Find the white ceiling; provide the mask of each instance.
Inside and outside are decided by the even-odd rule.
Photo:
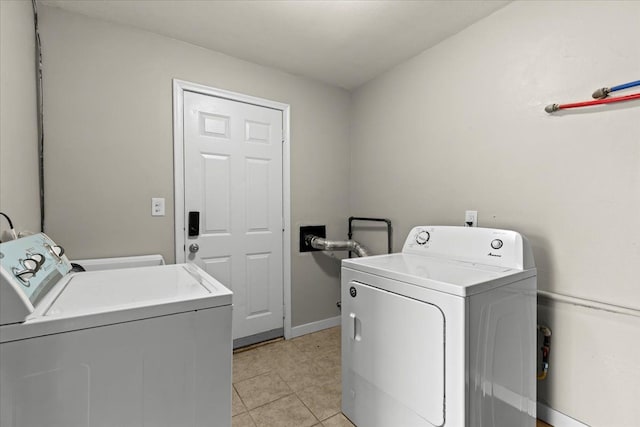
[[[380,1],[303,1],[297,0],[269,1],[115,0],[91,1],[63,0],[43,0],[41,3],[97,18],[128,25],[187,42],[249,61],[326,82],[335,86],[352,89],[409,58],[436,44],[506,5],[509,1],[466,0]]]

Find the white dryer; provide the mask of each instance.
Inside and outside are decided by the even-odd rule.
[[[536,389],[536,270],[528,241],[515,231],[464,227],[420,226],[409,233],[401,253],[344,260],[342,266],[342,411],[358,427],[426,427],[436,426],[459,427],[535,427]]]
[[[202,270],[191,264],[171,265],[76,273],[69,273],[71,266],[59,247],[43,233],[0,244],[0,425],[8,427],[106,427],[179,426],[192,427],[229,426],[231,422],[231,368],[232,358],[231,311],[232,293]]]

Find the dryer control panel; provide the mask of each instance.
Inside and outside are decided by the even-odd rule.
[[[64,253],[64,249],[42,233],[40,233],[0,244],[0,325],[23,322],[27,316],[33,312],[35,306],[53,286],[71,270],[71,265]]]
[[[535,267],[531,248],[526,238],[517,232],[509,230],[469,227],[441,226],[419,226],[413,228],[406,239],[402,252],[433,257],[440,257],[449,259],[522,270]]]

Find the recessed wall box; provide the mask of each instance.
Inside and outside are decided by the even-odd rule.
[[[306,241],[306,235],[314,235],[319,237],[326,238],[326,225],[316,225],[314,226],[300,226],[300,239],[299,248],[300,252],[320,251],[320,249],[316,249],[310,246]]]

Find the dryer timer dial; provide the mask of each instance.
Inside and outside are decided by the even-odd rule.
[[[503,244],[503,241],[499,239],[494,239],[491,243],[491,247],[496,250],[502,248]]]
[[[430,233],[425,230],[420,230],[416,235],[415,239],[416,243],[420,245],[424,245],[428,242],[430,238]]]

